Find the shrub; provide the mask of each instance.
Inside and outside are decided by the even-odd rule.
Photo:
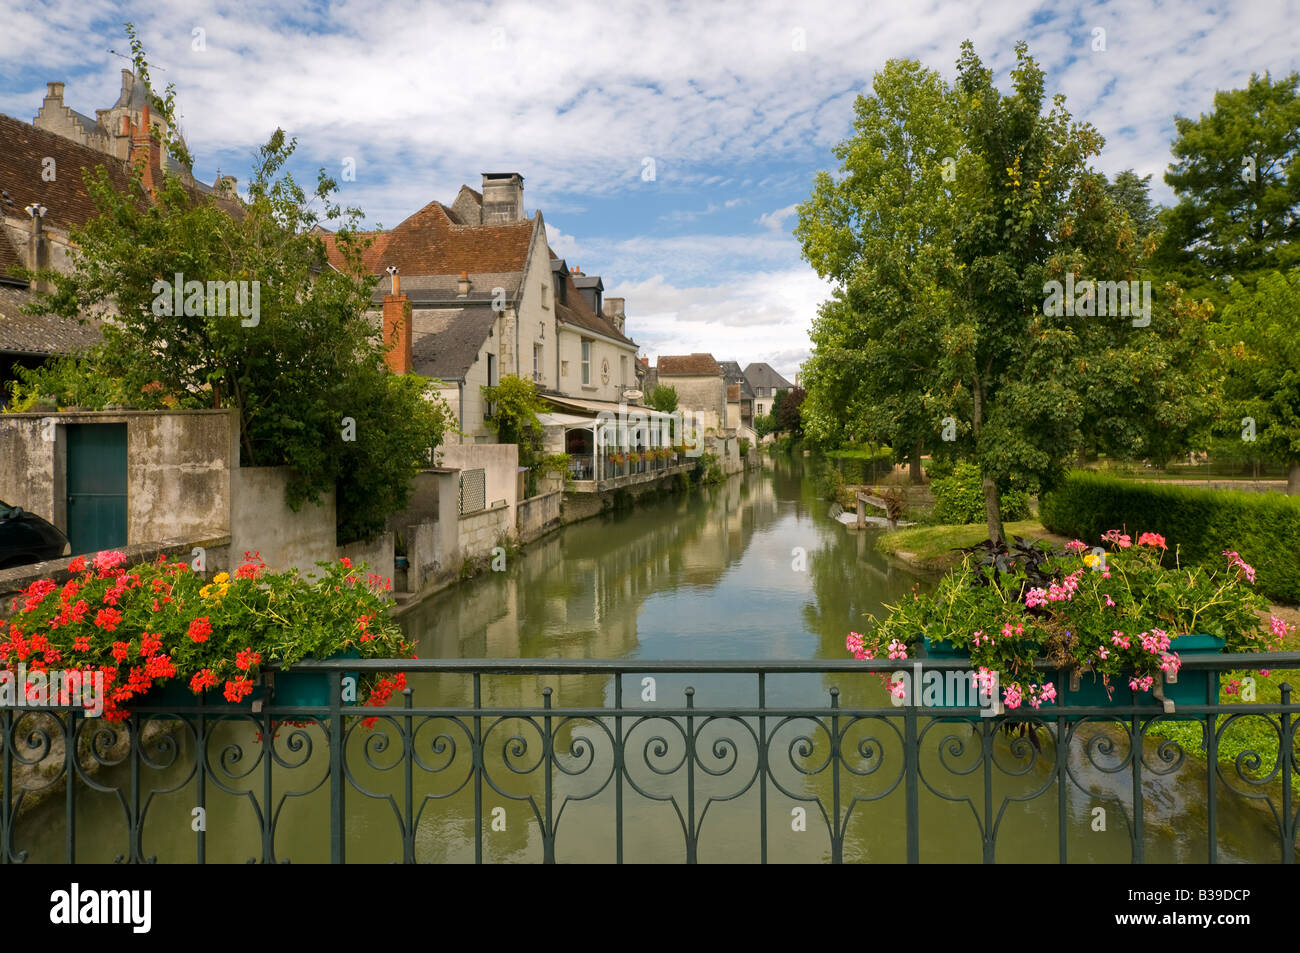
[[[951,475],[944,479],[932,481],[932,488],[935,499],[934,516],[941,524],[964,524],[983,523],[986,518],[986,513],[981,474],[978,466],[970,463],[959,463],[953,467]],[[1026,518],[1029,514],[1029,496],[1022,490],[1007,488],[1000,491],[1001,514],[1004,521],[1013,521]]]
[[[746,458],[750,449],[750,441],[746,438],[740,438],[738,442],[739,449],[739,453],[742,458]]]
[[[893,470],[893,452],[888,447],[876,449],[843,449],[830,451],[825,455],[839,471],[845,483],[860,485],[875,483]]]
[[[702,485],[722,482],[723,474],[716,455],[705,451],[698,459],[695,471],[698,483]]]
[[[1237,552],[1258,570],[1258,591],[1277,602],[1300,603],[1300,506],[1300,499],[1280,495],[1204,489],[1184,486],[1134,482],[1098,474],[1076,471],[1041,499],[1040,520],[1052,531],[1097,545],[1102,533],[1113,527],[1141,526],[1163,535],[1171,547],[1177,546],[1183,564],[1218,565],[1225,551]]]

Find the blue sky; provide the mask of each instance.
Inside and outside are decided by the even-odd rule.
[[[105,0],[6,1],[6,28],[0,32],[0,112],[31,121],[50,81],[65,81],[65,102],[89,116],[115,102],[127,50],[122,23],[134,22],[154,64],[156,84],[174,83],[196,174],[210,183],[220,171],[246,181],[252,152],[279,126],[298,139],[295,173],[309,183],[320,166],[340,178],[344,158],[355,159],[356,182],[342,182],[342,200],[365,209],[370,223],[391,226],[435,198],[449,203],[463,181],[477,187],[483,171],[518,171],[525,176],[525,206],[542,209],[556,250],[627,300],[628,331],[649,355],[707,350],[720,359],[769,362],[791,377],[808,350],[808,327],[828,289],[802,260],[790,229],[815,171],[835,166],[829,149],[850,131],[853,100],[888,58],[912,56],[952,79],[960,42],[968,37],[1004,83],[1016,40],[1024,39],[1073,114],[1094,123],[1108,140],[1098,168],[1152,173],[1157,199],[1172,198],[1163,181],[1175,116],[1208,112],[1215,89],[1243,86],[1251,72],[1300,70],[1300,0],[1205,3],[1142,2],[1073,3],[984,2],[830,3],[763,0],[711,3],[548,2],[543,4],[382,0],[330,3],[109,2]],[[1106,49],[1093,49],[1102,29]]]

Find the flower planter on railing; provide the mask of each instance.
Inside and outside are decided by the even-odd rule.
[[[1128,683],[1131,673],[1126,672],[1113,677],[1109,692],[1102,678],[1086,674],[1057,687],[1057,699],[1066,707],[1099,707],[1103,708],[1160,707],[1161,703],[1152,692],[1132,689]],[[1199,670],[1179,671],[1173,682],[1166,675],[1163,687],[1164,697],[1176,705],[1195,705],[1216,704],[1219,698],[1220,678],[1218,671]],[[1225,639],[1200,633],[1174,637],[1170,643],[1170,651],[1182,657],[1191,656],[1220,655],[1224,649]],[[969,650],[957,648],[947,640],[932,640],[924,635],[923,640],[927,657],[937,659],[970,658]],[[970,707],[950,700],[945,686],[943,699],[937,707]],[[1201,716],[1170,714],[1167,720],[1199,720]],[[1057,702],[1044,702],[1041,708],[1055,708]],[[1073,714],[1072,719],[1084,717]]]
[[[271,704],[284,707],[321,707],[330,705],[330,676],[323,672],[295,672],[291,670],[275,673]],[[341,659],[359,659],[360,655],[352,650],[331,655],[326,661]],[[345,673],[344,678],[353,678],[358,685],[361,677],[356,673]],[[354,704],[350,700],[344,704]]]

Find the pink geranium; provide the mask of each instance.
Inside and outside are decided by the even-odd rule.
[[[1167,545],[1164,537],[1155,533],[1148,532],[1142,534],[1138,540],[1138,545],[1149,545],[1153,547],[1157,547],[1163,550],[1167,550]]]

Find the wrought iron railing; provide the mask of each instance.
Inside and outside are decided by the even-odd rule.
[[[5,862],[104,859],[210,861],[241,851],[249,861],[568,859],[729,859],[922,860],[970,847],[969,859],[990,863],[1011,855],[1063,862],[1087,858],[1099,806],[1133,862],[1150,861],[1148,825],[1170,825],[1181,844],[1201,838],[1200,860],[1222,860],[1221,840],[1250,826],[1268,861],[1294,862],[1296,842],[1296,704],[1286,683],[1274,702],[1185,705],[1170,713],[1148,707],[1020,709],[986,718],[977,708],[897,707],[886,702],[877,676],[913,662],[704,662],[621,660],[439,660],[302,662],[294,671],[322,674],[334,703],[317,707],[241,706],[141,707],[117,725],[51,709],[0,709],[3,797],[0,803],[0,858]],[[405,671],[409,686],[386,708],[344,704],[348,680],[360,674]],[[1184,658],[1183,672],[1300,668],[1300,652]],[[1219,753],[1247,722],[1265,742],[1223,761]],[[1179,798],[1155,797],[1149,782],[1182,773]],[[961,659],[925,659],[926,670],[962,671]],[[1198,744],[1163,737],[1173,726],[1190,727]]]

